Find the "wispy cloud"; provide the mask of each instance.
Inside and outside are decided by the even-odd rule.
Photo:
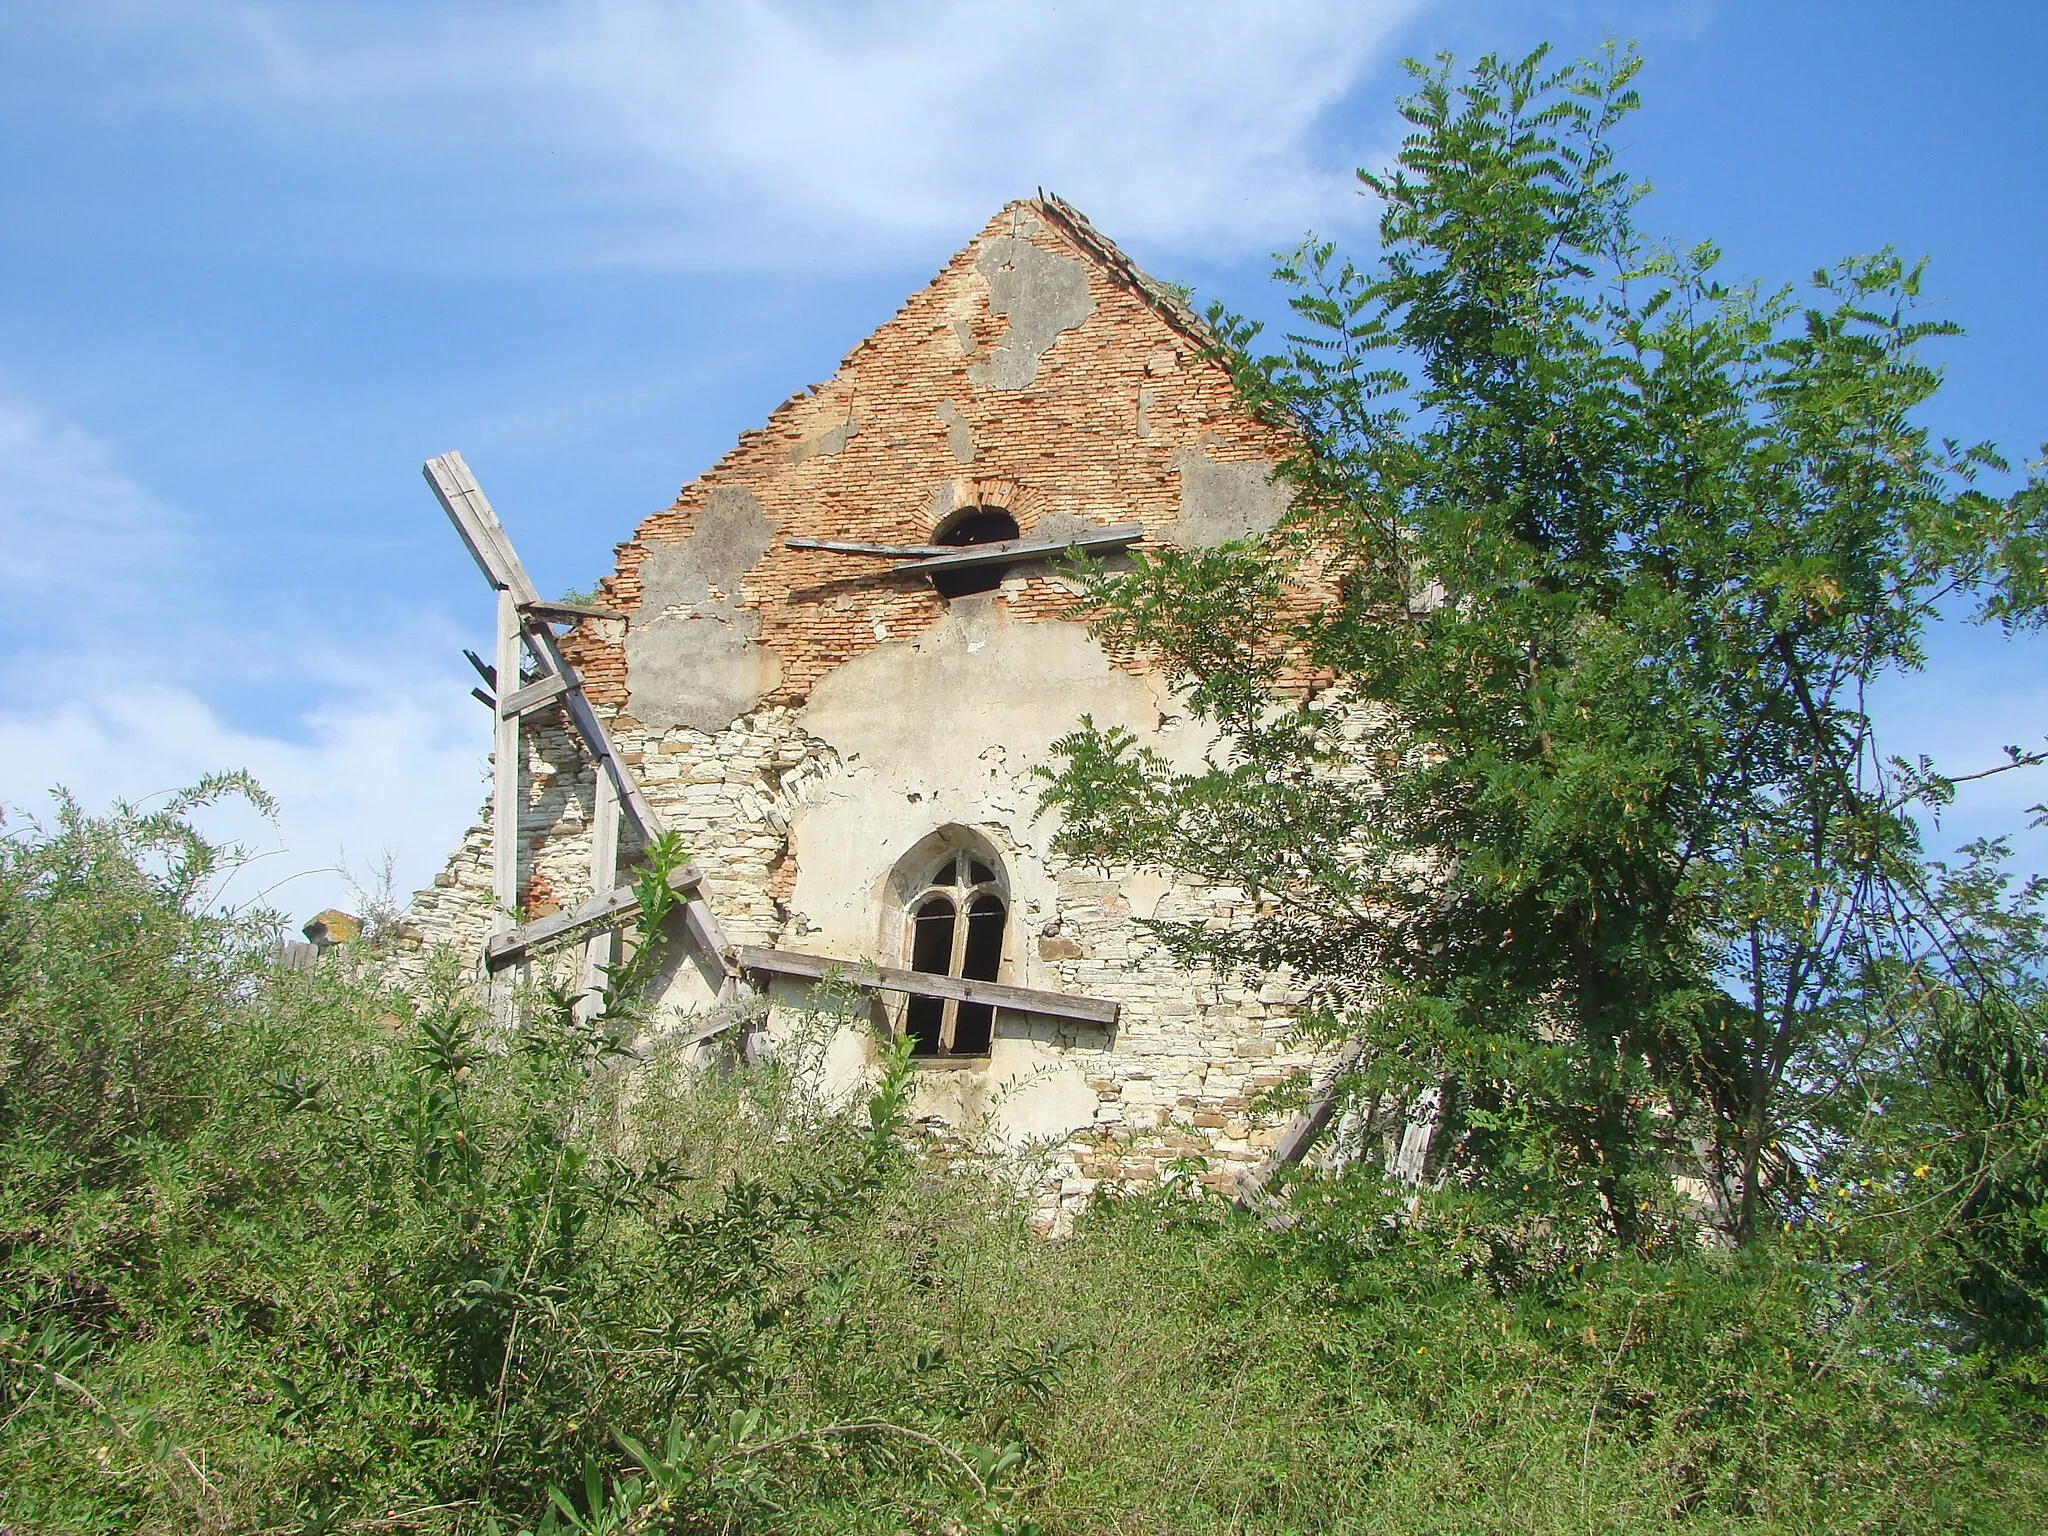
[[[402,887],[425,884],[480,801],[484,734],[454,703],[463,687],[444,667],[455,639],[431,625],[400,626],[366,642],[339,644],[308,617],[301,627],[253,617],[224,585],[189,517],[125,473],[112,446],[79,425],[32,406],[17,395],[0,400],[0,599],[6,606],[4,663],[0,663],[0,801],[13,825],[47,811],[47,791],[60,784],[94,810],[118,797],[142,803],[220,769],[247,768],[280,800],[277,826],[229,812],[208,826],[264,855],[234,889],[239,900],[275,884],[280,907],[301,913],[348,896],[344,862],[360,876],[391,850]],[[252,725],[231,718],[245,689],[283,683],[298,702]]]
[[[617,0],[592,8],[559,55],[562,77],[631,150],[696,181],[705,192],[736,202],[766,188],[789,218],[919,234],[976,219],[1002,199],[1042,183],[1063,189],[1124,233],[1196,242],[1261,240],[1337,211],[1351,186],[1348,165],[1316,142],[1316,123],[1380,58],[1390,31],[1417,6],[1403,3],[997,5],[949,0],[848,11],[749,4],[682,9]]]
[[[462,217],[510,197],[528,206],[524,258],[805,264],[827,257],[897,256],[973,227],[1004,200],[1043,185],[1068,195],[1122,235],[1220,255],[1263,254],[1275,242],[1355,216],[1353,169],[1368,147],[1325,140],[1328,115],[1389,59],[1395,33],[1427,0],[1084,0],[1058,6],[1014,0],[877,0],[863,4],[569,0],[554,4],[312,7],[225,0],[167,8],[101,0],[48,27],[94,28],[99,65],[146,44],[156,65],[99,110],[234,110],[281,145],[326,159],[363,184],[428,175],[447,186],[449,224],[422,236],[458,241]],[[504,208],[481,221],[502,239]]]
[[[0,382],[0,590],[8,593],[16,622],[30,609],[40,625],[68,628],[88,609],[112,598],[130,604],[147,600],[149,585],[138,578],[147,569],[162,575],[176,545],[176,513],[121,470],[110,447],[75,424],[42,411]]]
[[[352,900],[353,884],[373,877],[389,852],[400,895],[426,883],[450,850],[455,834],[474,817],[485,790],[476,734],[449,708],[448,691],[389,672],[373,673],[348,690],[329,691],[294,721],[291,736],[235,726],[190,688],[167,682],[137,682],[31,707],[0,706],[0,803],[12,824],[47,815],[47,792],[60,785],[93,810],[118,798],[145,805],[213,770],[244,767],[279,800],[275,826],[234,808],[204,818],[210,834],[238,842],[258,857],[230,890],[237,901],[268,893],[269,903],[296,915]]]

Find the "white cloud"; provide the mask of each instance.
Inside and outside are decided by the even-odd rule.
[[[921,232],[979,221],[1004,199],[1043,184],[1066,193],[1122,233],[1205,243],[1285,236],[1342,207],[1351,167],[1318,151],[1315,126],[1372,65],[1414,3],[1164,4],[1135,0],[1062,6],[943,0],[868,8],[860,14],[752,3],[680,8],[628,0],[588,6],[553,57],[563,82],[625,146],[735,202],[764,197],[798,222]]]
[[[1395,33],[1427,0],[905,0],[836,4],[759,0],[562,0],[556,4],[307,7],[224,0],[166,8],[102,1],[62,27],[90,30],[90,53],[96,69],[147,44],[154,67],[96,110],[134,112],[230,106],[288,150],[330,154],[347,175],[415,188],[424,176],[442,190],[441,217],[421,238],[463,248],[468,213],[501,244],[508,219],[529,230],[524,259],[734,261],[796,264],[924,249],[972,230],[1003,202],[1041,185],[1070,197],[1114,234],[1228,255],[1261,254],[1312,225],[1341,225],[1361,210],[1351,172],[1372,146],[1322,141],[1328,115],[1390,56]]]
[[[123,472],[111,447],[84,429],[16,398],[0,399],[0,635],[0,800],[13,824],[48,812],[47,791],[62,784],[94,811],[119,798],[142,802],[222,769],[247,768],[281,802],[278,826],[234,813],[210,818],[207,828],[265,854],[234,886],[237,901],[276,883],[275,904],[300,916],[348,896],[341,861],[363,876],[391,849],[402,892],[426,883],[476,812],[488,735],[481,710],[460,708],[466,686],[440,660],[457,653],[453,636],[416,624],[385,633],[368,648],[341,649],[306,615],[298,632],[279,632],[212,589],[202,543],[183,534],[191,520]],[[302,705],[262,711],[264,725],[237,724],[229,717],[254,689],[283,682]]]
[[[352,900],[351,881],[373,877],[388,849],[401,896],[427,883],[474,815],[484,792],[479,732],[452,708],[451,689],[380,676],[352,694],[328,694],[296,721],[296,737],[234,727],[192,689],[165,682],[140,683],[30,708],[0,708],[0,799],[12,822],[48,813],[47,790],[61,784],[90,809],[103,809],[117,797],[144,804],[217,769],[245,768],[280,801],[277,826],[236,809],[202,817],[209,835],[238,842],[260,856],[230,887],[230,899],[244,902],[268,891],[267,902],[297,916]]]

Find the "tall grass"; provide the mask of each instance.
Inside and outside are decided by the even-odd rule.
[[[924,1144],[903,1121],[908,1060],[896,1055],[868,1097],[830,1101],[793,1050],[777,1065],[700,1067],[649,1038],[623,991],[583,1018],[571,998],[535,996],[520,1030],[497,1033],[449,958],[417,997],[392,994],[341,958],[302,974],[269,968],[259,928],[210,913],[212,856],[176,807],[163,817],[59,815],[0,845],[0,1526],[16,1531],[647,1531],[1066,1532],[2038,1530],[2048,1526],[2038,1363],[1953,1358],[1939,1330],[1859,1293],[1855,1274],[1789,1242],[1740,1258],[1681,1250],[1502,1276],[1454,1204],[1409,1209],[1363,1181],[1302,1190],[1284,1229],[1239,1217],[1186,1187],[1098,1203],[1059,1244],[1031,1237],[1025,1207],[975,1158]]]

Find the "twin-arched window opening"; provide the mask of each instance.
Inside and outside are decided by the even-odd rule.
[[[990,862],[965,849],[950,851],[908,905],[907,948],[911,971],[992,982],[998,978],[1003,953],[1007,908],[997,870]],[[994,1031],[994,1009],[990,1004],[912,995],[908,1001],[904,1027],[913,1040],[912,1053],[917,1056],[975,1056],[988,1054]]]

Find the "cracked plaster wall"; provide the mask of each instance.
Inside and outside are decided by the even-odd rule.
[[[1227,541],[1245,539],[1270,531],[1284,514],[1291,498],[1289,490],[1263,462],[1217,462],[1196,446],[1176,451],[1172,461],[1181,478],[1180,512],[1176,522],[1163,533],[1166,538],[1187,548],[1212,548]]]
[[[679,542],[653,545],[641,567],[642,604],[626,631],[625,645],[630,707],[635,718],[657,729],[683,725],[704,730],[720,730],[754,707],[780,678],[779,657],[760,643],[761,615],[741,603],[741,580],[767,551],[773,532],[755,496],[743,487],[714,489],[693,530]]]
[[[1003,213],[822,386],[795,397],[623,545],[604,595],[631,619],[581,625],[563,644],[652,803],[707,871],[709,893],[730,940],[887,961],[897,918],[876,897],[903,851],[948,823],[977,829],[1001,850],[1015,897],[1002,980],[1118,1001],[1123,1014],[1113,1031],[1006,1012],[987,1065],[920,1074],[920,1105],[959,1126],[986,1118],[999,1139],[1059,1141],[1045,1209],[1069,1209],[1101,1179],[1155,1180],[1175,1158],[1208,1157],[1215,1183],[1261,1155],[1278,1131],[1250,1115],[1251,1100],[1312,1059],[1287,1037],[1295,1000],[1284,982],[1178,971],[1136,920],[1154,915],[1227,926],[1248,916],[1243,893],[1181,884],[1147,871],[1076,869],[1052,859],[1031,771],[1084,712],[1176,757],[1200,748],[1159,681],[1131,656],[1109,655],[1065,615],[1074,597],[1046,561],[1013,567],[995,592],[944,603],[923,582],[887,578],[869,558],[787,548],[787,536],[923,543],[946,514],[970,504],[1004,505],[1030,535],[1136,520],[1152,542],[1210,543],[1271,527],[1286,499],[1265,468],[1287,445],[1238,409],[1228,377],[1130,285],[1024,204]],[[565,735],[552,726],[530,732],[522,784],[522,887],[532,913],[588,895],[589,769]],[[490,837],[479,826],[414,908],[422,940],[473,948],[489,929]],[[835,1046],[840,1071],[869,1066],[872,1042],[850,1033]],[[681,983],[666,1003],[673,1018],[702,1002]]]
[[[1158,682],[1118,670],[1082,625],[1015,620],[989,598],[958,600],[939,624],[915,639],[886,644],[826,676],[800,717],[803,728],[835,752],[834,768],[817,779],[789,823],[797,876],[789,905],[807,946],[824,953],[876,955],[883,963],[904,965],[903,920],[882,889],[904,856],[947,826],[964,826],[986,839],[1004,861],[1011,897],[1001,981],[1063,991],[1068,981],[1039,945],[1048,928],[1059,933],[1063,895],[1048,848],[1057,822],[1041,814],[1034,767],[1050,760],[1052,743],[1090,714],[1099,724],[1137,731],[1187,766],[1199,755],[1200,738],[1190,729],[1160,730],[1178,712]],[[986,1071],[927,1075],[921,1105],[954,1123],[987,1115],[994,1133],[1012,1145],[1093,1127],[1099,1102],[1087,1082],[1113,1050],[1113,1032],[1033,1017],[998,1033]],[[1049,945],[1055,957],[1075,946]]]
[[[977,387],[998,390],[1021,390],[1038,380],[1040,360],[1062,333],[1080,328],[1094,312],[1087,271],[1080,260],[1046,251],[1018,232],[987,242],[975,265],[988,284],[990,313],[1008,320],[1007,326],[986,360],[969,365],[968,380]]]

